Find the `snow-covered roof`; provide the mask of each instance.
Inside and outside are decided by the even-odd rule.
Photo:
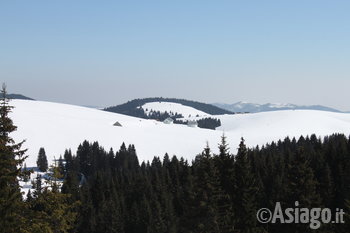
[[[121,127],[122,125],[117,121],[112,125]]]

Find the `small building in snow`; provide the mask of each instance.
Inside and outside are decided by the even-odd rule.
[[[171,124],[175,121],[171,118],[169,117],[167,118],[162,122],[166,124]]]
[[[198,125],[197,121],[193,120],[190,120],[187,122],[187,126],[192,127],[197,127]]]
[[[114,123],[113,126],[123,127],[122,126],[118,121]]]

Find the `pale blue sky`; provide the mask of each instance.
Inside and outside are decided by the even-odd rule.
[[[156,96],[178,97],[211,103],[216,102],[234,103],[240,100],[259,103],[276,102],[303,104],[320,104],[344,110],[350,110],[350,1],[324,1],[320,0],[286,1],[161,1],[32,1],[1,0],[0,5],[0,81],[7,83],[10,92],[24,94],[37,99],[76,104],[106,106],[118,104],[136,98]]]

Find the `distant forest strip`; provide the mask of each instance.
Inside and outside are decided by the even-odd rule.
[[[215,130],[216,128],[221,126],[221,120],[219,119],[209,117],[205,117],[207,118],[204,118],[196,120],[197,123],[199,128],[203,128]],[[176,119],[174,120],[174,124],[188,124],[188,120]]]

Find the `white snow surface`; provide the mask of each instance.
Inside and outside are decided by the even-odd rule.
[[[144,104],[142,107],[145,111],[148,115],[149,114],[151,110],[156,111],[163,113],[167,111],[169,114],[170,110],[174,115],[175,113],[182,114],[184,118],[194,117],[198,115],[198,116],[203,117],[208,117],[211,115],[204,112],[188,106],[183,105],[178,103],[166,102],[151,102]]]
[[[15,107],[10,115],[18,129],[10,135],[18,142],[25,139],[24,148],[28,148],[29,157],[26,161],[27,167],[36,166],[37,155],[40,147],[45,148],[49,162],[63,154],[65,149],[70,148],[74,154],[78,146],[85,140],[92,142],[96,141],[107,150],[112,147],[116,151],[124,141],[127,144],[134,144],[140,161],[152,160],[154,156],[163,157],[166,152],[171,156],[176,155],[192,161],[196,155],[200,153],[208,142],[214,153],[218,151],[217,146],[224,132],[232,152],[235,153],[242,136],[246,140],[246,144],[250,147],[261,145],[289,137],[295,137],[311,135],[324,136],[336,133],[350,134],[350,114],[310,110],[290,110],[258,113],[212,116],[221,119],[222,126],[215,130],[187,127],[186,125],[166,124],[152,120],[146,120],[84,107],[48,102],[24,100],[12,100],[9,104]],[[112,126],[117,121],[123,126]],[[190,113],[195,114],[193,108]]]

